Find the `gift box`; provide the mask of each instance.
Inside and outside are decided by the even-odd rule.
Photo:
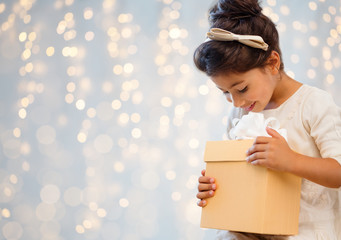
[[[246,151],[253,145],[254,139],[245,139],[243,140],[211,141],[207,142],[204,157],[206,164],[206,176],[214,177],[216,179],[217,189],[214,197],[207,199],[207,206],[202,208],[201,227],[262,234],[287,235],[294,235],[298,233],[298,226],[300,199],[301,178],[289,173],[279,172],[273,171],[264,167],[256,166],[246,162]]]

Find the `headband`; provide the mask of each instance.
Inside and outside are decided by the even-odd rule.
[[[264,42],[263,38],[259,36],[255,35],[238,35],[220,28],[213,28],[208,32],[207,33],[207,39],[206,41],[214,40],[221,41],[238,41],[243,44],[254,48],[258,48],[267,51],[268,47],[268,44]]]

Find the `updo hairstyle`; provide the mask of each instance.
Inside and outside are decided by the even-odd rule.
[[[219,41],[213,40],[202,43],[194,52],[194,62],[197,68],[205,73],[209,76],[217,76],[221,74],[236,73],[242,73],[255,68],[262,68],[269,64],[268,58],[270,57],[272,51],[276,51],[279,55],[281,60],[280,71],[284,68],[282,61],[281,53],[279,45],[279,36],[275,24],[266,16],[261,13],[262,9],[259,4],[258,0],[219,0],[209,11],[209,18],[210,28],[220,28],[236,34],[247,35],[257,35],[262,37],[269,46],[267,51],[260,49],[250,47],[236,41]]]

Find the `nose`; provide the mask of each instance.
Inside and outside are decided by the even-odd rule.
[[[245,103],[245,101],[241,98],[237,96],[232,96],[234,95],[230,94],[229,95],[227,98],[228,101],[233,103],[234,107],[240,107],[244,105]]]

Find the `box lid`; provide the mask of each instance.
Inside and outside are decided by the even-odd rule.
[[[242,140],[237,140],[215,141],[209,141],[206,143],[206,147],[204,157],[204,161],[206,162],[233,161],[245,161],[246,157],[246,152],[252,145],[254,141],[254,139],[246,139]]]

